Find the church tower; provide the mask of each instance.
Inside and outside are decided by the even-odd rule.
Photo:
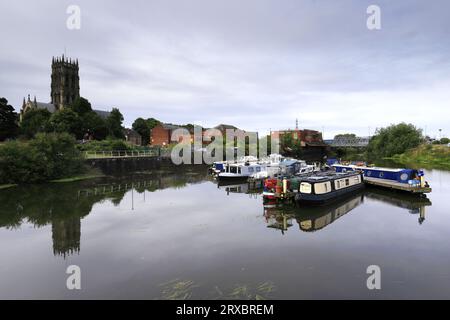
[[[51,102],[57,111],[72,104],[73,101],[80,96],[79,77],[79,71],[78,60],[74,61],[63,56],[61,58],[57,57],[52,59],[51,89]]]

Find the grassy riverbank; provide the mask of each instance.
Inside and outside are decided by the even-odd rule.
[[[402,154],[393,156],[391,159],[395,161],[402,164],[408,164],[413,163],[418,164],[426,168],[436,168],[450,170],[450,147],[443,145],[420,145],[419,147],[409,150]]]

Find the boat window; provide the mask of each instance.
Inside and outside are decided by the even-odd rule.
[[[238,167],[238,173],[241,174],[241,167]]]
[[[335,182],[335,187],[336,189],[340,189],[341,188],[340,183],[339,179],[338,181],[337,179]]]
[[[345,182],[346,186],[349,186],[350,184],[350,183],[349,179],[346,179]]]
[[[254,172],[254,168],[252,167],[248,167],[248,171],[249,173],[253,173]]]
[[[314,189],[316,194],[323,194],[329,192],[331,189],[331,184],[328,180],[328,182],[321,183],[317,183],[314,185]]]
[[[380,172],[379,177],[382,178],[383,178],[384,174],[383,172]]]
[[[232,173],[237,173],[237,167],[233,166],[231,166],[229,172]]]
[[[260,172],[261,171],[261,167],[256,167],[256,172]]]
[[[311,192],[311,184],[306,182],[302,182],[300,185],[300,192],[302,193],[306,193],[310,194]]]

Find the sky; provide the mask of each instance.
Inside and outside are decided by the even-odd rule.
[[[12,1],[0,0],[0,93],[18,110],[27,94],[43,102],[50,102],[50,78],[52,57],[64,54],[80,61],[80,93],[97,109],[109,110],[117,106],[125,117],[124,125],[130,126],[137,117],[153,117],[161,121],[180,124],[191,123],[211,127],[222,123],[231,124],[243,129],[263,133],[273,130],[294,128],[298,118],[299,127],[324,131],[324,138],[331,138],[336,134],[349,132],[364,136],[374,133],[377,128],[400,122],[412,123],[432,137],[450,136],[450,2],[446,0],[423,1],[413,0],[382,1],[378,0],[220,0],[176,0],[84,1],[70,0]],[[78,5],[81,11],[79,29],[72,30],[66,27],[68,5]],[[368,5],[380,6],[381,30],[368,30]]]

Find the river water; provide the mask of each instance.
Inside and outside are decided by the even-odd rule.
[[[244,185],[218,186],[203,167],[167,169],[125,177],[118,177],[78,182],[19,187],[0,191],[0,298],[78,299],[104,298],[141,299],[287,299],[334,298],[450,298],[450,212],[448,202],[450,191],[450,172],[427,169],[426,177],[434,190],[426,199],[371,187],[331,205],[311,207],[263,205],[261,194],[249,192]],[[78,265],[81,271],[81,290],[68,290],[66,269],[71,265]],[[381,271],[381,290],[367,289],[367,268],[371,265],[379,266]]]

